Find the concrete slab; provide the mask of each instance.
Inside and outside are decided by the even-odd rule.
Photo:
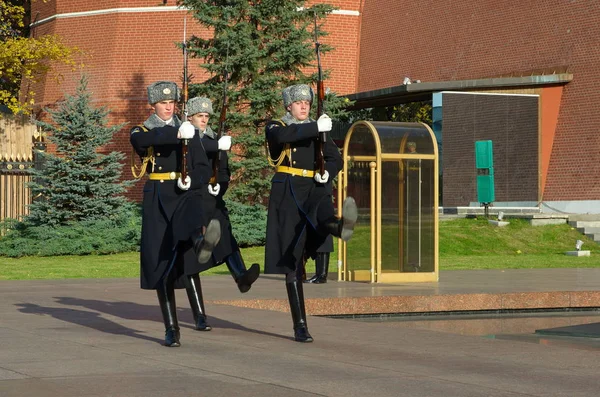
[[[507,221],[492,220],[488,220],[488,223],[494,226],[500,227],[504,227],[509,225],[511,223]]]
[[[185,291],[177,290],[178,314],[182,328],[182,347],[166,348],[161,345],[164,331],[154,291],[141,291],[136,279],[92,280],[0,281],[0,397],[28,396],[53,397],[92,396],[146,397],[165,396],[415,396],[595,396],[600,385],[598,349],[575,349],[569,346],[536,344],[520,340],[484,338],[437,330],[310,316],[308,320],[314,344],[293,343],[291,317],[280,306],[286,295],[282,277],[261,277],[249,293],[241,296],[229,275],[202,278],[207,311],[213,332],[194,331]],[[473,309],[490,306],[490,301],[515,307],[533,299],[529,307],[541,307],[550,303],[558,305],[599,306],[600,269],[550,269],[543,271],[442,272],[440,283],[381,285],[333,282],[321,285],[306,285],[305,292],[314,311],[324,311],[325,301],[338,310],[351,303],[360,308],[361,302],[391,307],[390,302],[405,299],[429,299],[429,308],[437,307],[434,301],[455,302],[453,308]],[[227,302],[258,302],[275,310],[249,308]]]
[[[564,253],[568,256],[584,257],[588,257],[591,255],[589,250],[578,250],[574,251],[567,251]]]

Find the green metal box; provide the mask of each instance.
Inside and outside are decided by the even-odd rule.
[[[493,147],[491,139],[486,141],[475,141],[475,156],[477,172],[477,192],[478,202],[483,203],[490,203],[495,201],[494,175],[493,162]]]
[[[491,140],[484,141],[475,141],[475,154],[476,168],[480,169],[483,168],[493,168],[493,145]]]

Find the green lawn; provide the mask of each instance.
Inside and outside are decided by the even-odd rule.
[[[440,239],[439,246],[440,270],[477,269],[550,268],[596,267],[600,265],[600,246],[567,225],[557,225],[533,227],[523,220],[511,219],[509,226],[501,228],[490,226],[486,219],[460,219],[456,220],[440,222],[439,233]],[[0,280],[32,279],[139,277],[139,253],[133,252],[103,256],[26,257],[15,259],[0,256]],[[359,227],[349,245],[349,251],[354,263],[360,264],[359,268],[367,268],[369,263],[369,251],[370,231],[364,227]],[[398,228],[386,226],[382,235],[383,259],[392,261],[396,260]],[[242,254],[247,265],[256,262],[262,265],[264,260],[264,247],[253,247],[242,249]],[[591,257],[572,257],[564,255],[564,251],[573,250],[577,239],[584,240],[583,249],[591,250]],[[223,265],[202,274],[228,274],[227,267]],[[306,270],[310,273],[314,271],[314,264],[310,260]],[[336,250],[331,263],[335,263]]]

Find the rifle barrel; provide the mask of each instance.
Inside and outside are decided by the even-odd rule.
[[[314,16],[315,51],[316,52],[317,66],[317,120],[324,112],[324,101],[325,95],[323,79],[323,75],[320,57],[320,44],[318,40],[318,33],[317,14],[315,11]],[[327,135],[326,132],[320,132],[319,135],[317,155],[317,164],[319,168],[319,172],[322,176],[325,172],[325,162],[323,150]]]
[[[187,107],[186,109],[188,98],[188,54],[187,50],[186,27],[186,18],[184,18],[183,46],[183,71],[182,94],[183,103],[182,104],[181,121],[183,122],[187,121]],[[184,139],[182,142],[182,150],[181,165],[180,167],[182,180],[184,183],[187,176],[187,162],[188,144],[188,140]]]

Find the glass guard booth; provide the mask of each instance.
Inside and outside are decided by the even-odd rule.
[[[338,214],[346,196],[353,196],[359,209],[359,216],[353,237],[346,243],[339,239],[338,250],[338,281],[364,281],[380,283],[407,282],[425,282],[438,281],[438,151],[434,132],[424,123],[371,122],[358,121],[351,126],[345,138],[343,152],[344,167],[338,191]]]

